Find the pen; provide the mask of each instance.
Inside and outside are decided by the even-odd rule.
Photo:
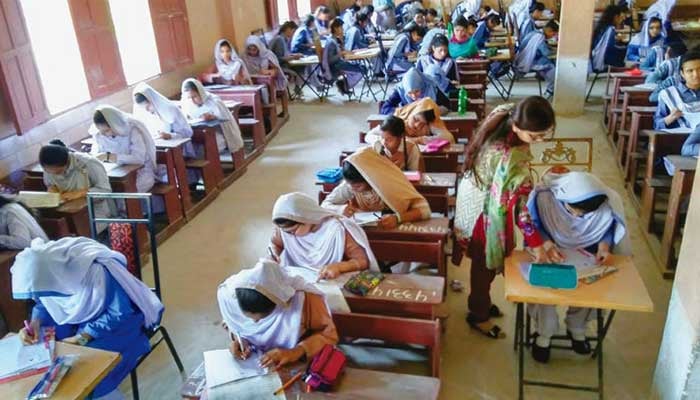
[[[379,219],[381,219],[381,215],[379,215],[376,213],[371,214]]]
[[[28,334],[33,337],[35,336],[35,333],[29,322],[26,320],[24,320],[24,326]]]
[[[274,253],[271,247],[269,245],[267,248],[269,254],[273,261],[277,261],[278,259],[278,258]]]
[[[235,337],[237,342],[238,342],[242,358],[245,359],[244,355],[243,357],[244,350],[242,340],[240,336],[236,331],[234,334]]]
[[[282,393],[299,379],[301,378],[304,373],[304,371],[300,371],[291,378],[272,394],[276,396]]]

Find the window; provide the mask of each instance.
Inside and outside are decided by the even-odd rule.
[[[308,14],[311,14],[312,10],[311,9],[311,1],[309,0],[297,0],[297,12],[299,17],[302,17]]]
[[[161,73],[156,43],[148,0],[108,0],[125,77],[127,84],[132,84]]]
[[[290,19],[289,9],[287,0],[277,0],[277,8],[278,24],[282,25],[281,24]]]
[[[311,0],[271,0],[267,3],[268,21],[272,21],[272,25],[280,25],[285,22],[291,20],[298,20],[300,17],[311,13]]]
[[[48,108],[51,114],[56,114],[83,102],[90,100],[90,93],[72,20],[70,9],[67,1],[20,0],[24,14],[32,47]]]

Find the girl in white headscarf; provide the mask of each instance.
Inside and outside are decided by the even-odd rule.
[[[246,50],[243,56],[243,60],[249,72],[254,75],[269,75],[275,79],[275,86],[276,90],[284,90],[287,85],[287,79],[280,65],[276,55],[266,47],[258,36],[250,35],[245,42]]]
[[[227,39],[221,39],[216,42],[214,52],[215,64],[217,70],[215,74],[210,75],[210,78],[216,83],[226,84],[230,85],[235,84],[251,84],[250,75],[243,61],[238,55],[233,47]]]
[[[364,231],[353,221],[321,207],[310,197],[302,193],[296,192],[280,196],[275,203],[272,216],[275,227],[271,242],[271,246],[279,259],[281,266],[306,267],[319,270],[319,277],[332,280],[342,273],[363,270],[369,268],[378,270],[377,262],[370,248],[368,239]]]
[[[96,108],[93,118],[93,123],[89,131],[94,138],[95,142],[90,152],[104,162],[112,162],[121,165],[133,164],[144,166],[138,171],[136,184],[138,192],[145,193],[150,191],[158,177],[156,161],[156,148],[153,139],[145,125],[131,115],[109,105],[101,105]]]
[[[182,84],[181,89],[182,95],[181,102],[182,108],[188,118],[193,119],[214,120],[218,120],[221,128],[216,134],[217,148],[221,152],[228,148],[231,153],[238,151],[244,144],[241,134],[240,128],[231,113],[219,97],[205,90],[204,86],[197,80],[193,78],[188,78]]]
[[[319,352],[326,344],[335,345],[338,341],[338,336],[324,296],[316,287],[299,276],[288,275],[283,268],[271,261],[261,260],[252,268],[243,270],[237,274],[230,277],[219,286],[217,296],[222,317],[231,337],[230,351],[237,359],[247,359],[255,350],[264,353],[261,359],[262,366],[277,368],[305,357],[309,359]]]
[[[13,250],[19,250],[28,247],[33,239],[38,238],[48,240],[47,236],[30,211],[21,204],[11,200],[3,196],[0,196],[0,249]]]

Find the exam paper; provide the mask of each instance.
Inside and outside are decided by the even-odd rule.
[[[17,200],[20,201],[30,208],[52,208],[57,207],[61,204],[60,194],[56,193],[32,191],[20,191],[17,196]]]
[[[260,376],[253,377],[228,383],[209,390],[208,395],[208,400],[286,400],[287,398],[284,393],[277,395],[273,393],[283,385],[278,374],[273,372],[269,374]]]
[[[313,283],[318,289],[322,291],[325,296],[326,302],[332,313],[333,312],[342,312],[349,313],[350,309],[340,287],[340,283],[333,280],[316,282],[318,279],[318,270],[306,267],[285,267],[285,269],[291,276],[300,276],[308,282]]]
[[[363,226],[376,226],[379,220],[378,216],[373,212],[357,212],[353,214],[353,219],[358,225]]]
[[[26,346],[22,344],[18,334],[13,336],[0,340],[0,379],[10,376],[20,374],[29,370],[43,368],[51,365],[51,355],[44,342]]]
[[[223,349],[204,352],[205,375],[208,389],[225,384],[243,379],[268,374],[267,368],[260,367],[260,363],[261,353],[252,353],[248,359],[244,360],[235,359],[228,349]]]

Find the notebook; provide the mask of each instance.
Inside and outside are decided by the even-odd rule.
[[[358,225],[363,226],[375,226],[378,224],[379,218],[374,212],[357,212],[353,214],[353,219]]]
[[[208,388],[213,388],[217,386],[247,378],[263,375],[268,373],[267,368],[260,367],[260,359],[262,354],[253,352],[247,360],[236,360],[227,348],[222,350],[215,350],[204,352],[205,374]]]
[[[23,345],[18,335],[14,335],[0,340],[0,378],[0,382],[13,380],[13,378],[17,378],[29,375],[41,373],[51,365],[52,359],[50,348],[44,341],[33,345]]]
[[[34,208],[53,208],[58,207],[61,203],[60,193],[41,192],[35,191],[20,191],[17,196],[17,200],[23,202],[27,207]]]
[[[209,389],[207,398],[210,400],[283,400],[287,399],[285,394],[274,395],[274,392],[282,386],[282,383],[278,373],[274,373],[258,376],[232,382]]]
[[[304,267],[285,267],[285,270],[291,275],[296,276],[300,276],[308,282],[314,283],[315,286],[324,294],[326,302],[331,312],[342,312],[347,313],[351,312],[350,308],[344,296],[337,280],[325,281],[317,282],[318,278],[318,270],[314,268]]]

